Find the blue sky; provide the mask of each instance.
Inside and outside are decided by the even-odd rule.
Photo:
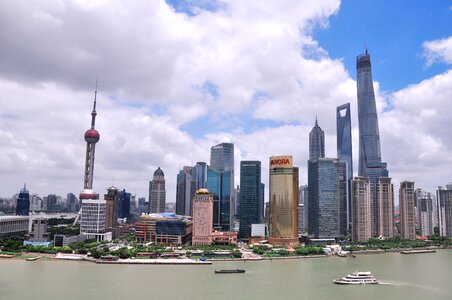
[[[89,126],[96,75],[99,80],[97,127],[102,137],[96,147],[95,187],[100,192],[111,185],[112,173],[118,187],[137,192],[138,197],[147,195],[150,178],[157,167],[161,167],[167,177],[168,202],[174,202],[176,175],[181,167],[208,160],[210,147],[221,142],[234,142],[236,171],[241,160],[260,160],[265,166],[270,155],[291,154],[300,170],[300,185],[307,182],[308,137],[316,116],[326,135],[326,155],[336,157],[336,106],[351,102],[355,161],[358,156],[358,140],[355,71],[355,59],[367,45],[372,58],[374,80],[381,85],[376,93],[383,159],[395,181],[414,180],[418,186],[432,191],[452,178],[452,158],[452,142],[449,137],[452,120],[452,11],[450,1],[324,0],[215,0],[172,0],[96,1],[62,0],[57,5],[51,1],[0,1],[0,196],[12,196],[27,182],[30,191],[42,194],[76,192],[82,187],[85,150],[83,135]],[[262,168],[262,181],[268,184],[268,169]]]
[[[383,90],[393,92],[445,71],[448,67],[443,64],[435,64],[427,68],[422,45],[424,41],[445,38],[452,34],[452,13],[450,1],[439,1],[417,0],[411,1],[395,0],[362,0],[358,1],[346,0],[341,2],[339,13],[329,19],[330,24],[328,29],[318,28],[315,32],[315,37],[332,58],[342,58],[345,65],[351,76],[355,79],[355,56],[364,50],[366,43],[372,58],[374,80],[379,81]]]

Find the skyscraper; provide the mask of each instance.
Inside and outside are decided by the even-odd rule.
[[[100,134],[95,128],[96,109],[97,85],[96,86],[93,108],[91,115],[91,128],[86,131],[84,137],[87,144],[86,151],[86,156],[84,178],[84,189],[80,194],[80,199],[82,203],[80,223],[80,233],[89,237],[90,238],[94,238],[99,241],[104,240],[111,240],[111,233],[105,233],[106,215],[106,200],[99,200],[99,195],[93,191],[93,173],[94,169],[95,147],[100,138]]]
[[[298,245],[298,167],[293,167],[292,160],[292,156],[274,156],[270,158],[270,178],[269,182],[270,196],[270,219],[269,224],[270,230],[269,242],[274,245]]]
[[[210,193],[212,193],[213,201],[213,225],[216,230],[226,231],[230,231],[232,226],[231,205],[231,170],[220,171],[216,169],[209,166],[207,169],[207,182],[206,186]]]
[[[325,139],[323,130],[318,126],[317,117],[315,121],[315,125],[312,129],[309,135],[309,159],[322,158],[326,157],[325,156]]]
[[[210,166],[215,169],[219,171],[223,171],[234,170],[234,144],[230,143],[222,143],[211,147]]]
[[[154,172],[153,176],[153,180],[149,182],[149,213],[161,213],[165,212],[166,198],[165,180],[164,176],[164,172],[159,168]]]
[[[194,178],[192,175],[194,168],[186,166],[179,172],[177,176],[176,191],[176,214],[181,215],[192,215],[192,200],[194,193],[196,189]]]
[[[111,187],[107,189],[107,194],[104,194],[104,199],[106,202],[106,228],[112,228],[117,227],[118,211],[117,212],[118,194],[118,190],[116,187],[112,186]]]
[[[118,218],[124,219],[129,217],[131,209],[131,193],[126,192],[125,188],[124,190],[118,192],[118,198],[117,205],[116,210],[117,208],[117,214]]]
[[[345,212],[347,211],[343,207],[346,203],[346,167],[345,162],[340,162],[339,160],[330,158],[319,158],[308,160],[308,195],[309,201],[308,224],[308,233],[320,238],[339,238],[342,229],[346,231],[346,221],[341,227],[341,206]]]
[[[400,183],[399,195],[400,217],[400,223],[401,235],[402,239],[416,240],[415,208],[414,182],[405,181]]]
[[[30,197],[29,192],[26,187],[25,183],[24,186],[22,190],[20,190],[19,196],[18,196],[16,204],[16,215],[19,216],[27,216],[29,215],[30,207]]]
[[[352,181],[351,185],[352,205],[351,225],[352,241],[363,241],[368,240],[371,236],[371,194],[369,178],[367,177],[355,177]]]
[[[208,245],[212,243],[213,219],[213,195],[206,189],[198,189],[193,199],[193,219],[192,244],[195,245],[200,244],[204,244]]]
[[[260,223],[261,181],[261,161],[240,161],[240,199],[239,197],[240,206],[239,221],[240,219],[239,236],[241,238],[249,238],[251,233],[251,224],[256,224]]]
[[[347,220],[346,219],[347,230],[350,223],[351,213],[351,181],[353,178],[353,168],[352,145],[351,124],[351,120],[350,103],[346,103],[337,107],[336,111],[337,133],[337,156],[339,160],[346,163],[347,173],[347,209],[346,214]]]
[[[298,218],[299,230],[300,233],[307,233],[308,229],[308,198],[308,186],[306,185],[301,185],[299,188],[298,194],[299,208]]]
[[[439,186],[437,192],[437,200],[438,218],[439,230],[440,236],[447,236],[452,237],[452,184],[449,184],[445,187]]]
[[[381,154],[378,120],[372,77],[370,56],[366,50],[364,54],[357,56],[356,62],[357,74],[357,88],[358,110],[359,136],[359,166],[358,175],[370,178],[372,198],[372,234],[376,236],[378,229],[378,219],[376,185],[378,177],[388,177],[387,165],[381,161]]]
[[[265,219],[265,184],[263,183],[261,183],[260,186],[261,193],[259,194],[261,195],[260,206],[259,211],[260,209],[260,222],[263,223],[264,223]]]
[[[377,236],[389,238],[394,236],[394,202],[393,185],[390,177],[378,177],[376,185],[377,211]]]
[[[416,198],[417,208],[418,222],[418,226],[420,233],[420,235],[425,236],[430,236],[434,233],[433,229],[434,225],[433,218],[434,214],[433,211],[433,197],[431,193],[424,191],[420,189],[416,189]]]
[[[233,203],[232,198],[234,194],[234,144],[230,143],[222,143],[211,147],[210,167],[208,171],[207,182],[207,187],[214,195],[214,227],[223,231],[227,231],[231,230],[233,222],[233,213],[235,209],[232,207]],[[214,183],[214,177],[219,179],[219,183]],[[209,173],[210,175],[210,185],[209,182]],[[215,176],[214,173],[218,173]],[[217,193],[218,197],[215,196]]]

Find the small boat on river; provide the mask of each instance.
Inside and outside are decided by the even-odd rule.
[[[225,270],[215,270],[215,274],[224,274],[241,273],[245,273],[245,270],[243,269],[229,269]]]
[[[372,284],[378,284],[378,281],[374,278],[376,277],[372,276],[371,272],[359,272],[357,271],[353,273],[346,276],[342,278],[333,280],[334,283],[339,284],[351,285]]]

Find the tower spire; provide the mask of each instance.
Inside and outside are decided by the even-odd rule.
[[[95,119],[97,114],[96,111],[97,94],[98,86],[98,81],[96,77],[96,84],[94,96],[94,100],[92,114],[91,112],[92,118],[91,125],[91,129],[94,129],[95,127]]]

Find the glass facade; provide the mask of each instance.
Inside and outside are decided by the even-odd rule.
[[[439,186],[437,192],[437,200],[438,218],[439,230],[440,236],[447,236],[452,237],[452,185],[448,185],[445,187]]]
[[[225,231],[231,231],[231,218],[230,214],[231,198],[231,184],[231,171],[224,171],[222,172],[213,168],[209,166],[207,170],[207,189],[212,193],[213,199],[213,225],[215,229]]]
[[[124,190],[118,192],[117,210],[117,214],[118,218],[128,218],[130,214],[131,200],[131,193],[127,193],[125,189],[122,189]]]
[[[16,207],[16,215],[21,216],[27,216],[29,215],[30,205],[30,198],[29,191],[27,190],[25,184],[24,187],[20,192],[17,200]]]
[[[308,160],[308,194],[309,200],[308,233],[313,235],[318,238],[337,238],[340,234],[340,221],[341,217],[340,212],[341,202],[344,202],[343,188],[346,184],[345,175],[345,163],[341,163],[337,159],[323,158]]]
[[[285,245],[298,244],[298,168],[292,166],[292,156],[277,156],[275,157],[270,157],[270,207],[269,238],[271,244],[279,245]]]
[[[337,107],[336,111],[337,133],[337,156],[339,160],[346,163],[347,183],[347,208],[348,206],[347,215],[347,227],[351,226],[350,225],[351,211],[351,181],[353,178],[353,166],[352,143],[351,124],[351,120],[350,103],[346,103]],[[343,232],[341,229],[341,235]]]
[[[261,205],[261,161],[240,161],[240,211],[239,218],[240,222],[239,233],[239,238],[248,238],[251,233],[251,224],[256,224],[260,223]]]
[[[372,195],[372,235],[376,236],[378,232],[378,218],[377,203],[376,186],[378,177],[388,177],[388,173],[386,163],[382,164],[378,120],[371,69],[371,63],[370,56],[367,51],[363,54],[358,56],[356,60],[357,74],[357,88],[358,110],[359,136],[359,156],[358,175],[370,178],[371,191]]]

